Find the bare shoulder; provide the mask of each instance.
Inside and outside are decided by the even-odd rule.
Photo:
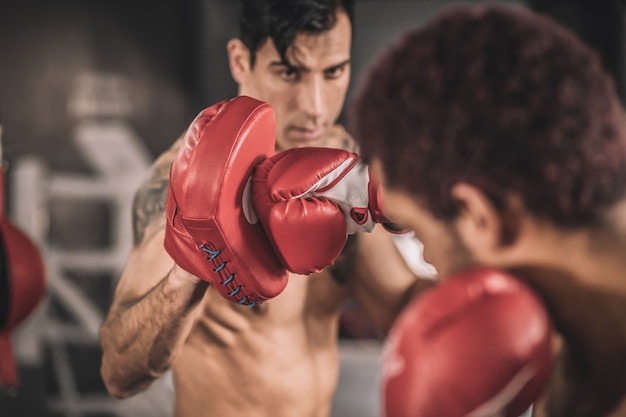
[[[171,147],[160,155],[152,165],[146,177],[135,194],[133,204],[133,226],[134,246],[136,247],[142,243],[148,234],[151,234],[165,227],[165,220],[164,216],[167,191],[169,183],[169,175],[171,164],[178,152],[182,138],[182,134]]]
[[[326,135],[321,141],[320,146],[327,147],[346,150],[352,152],[358,153],[358,147],[354,139],[350,133],[340,124],[336,124],[328,130]]]

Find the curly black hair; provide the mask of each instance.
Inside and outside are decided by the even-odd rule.
[[[597,55],[573,34],[552,20],[521,8],[493,5],[456,5],[423,27],[406,33],[400,41],[382,55],[368,73],[350,112],[350,120],[364,159],[380,158],[389,187],[408,191],[422,205],[440,219],[451,220],[458,214],[458,207],[450,194],[451,186],[461,181],[478,186],[501,211],[510,193],[518,193],[531,214],[565,227],[573,227],[600,220],[602,212],[624,196],[626,184],[626,144],[622,109],[611,78],[603,70]]]

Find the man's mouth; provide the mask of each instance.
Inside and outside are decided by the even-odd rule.
[[[288,137],[294,140],[299,141],[313,141],[319,139],[323,131],[322,127],[312,127],[314,128],[306,127],[301,127],[293,126],[288,129]]]

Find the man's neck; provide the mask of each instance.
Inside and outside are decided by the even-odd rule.
[[[559,287],[566,282],[577,283],[587,288],[626,296],[626,205],[613,209],[605,218],[605,221],[592,226],[567,229],[540,222],[529,221],[519,242],[514,256],[510,259],[509,265],[517,267],[531,266],[537,270],[552,271],[542,278],[547,282],[555,281],[555,285]],[[549,278],[553,275],[560,278]]]

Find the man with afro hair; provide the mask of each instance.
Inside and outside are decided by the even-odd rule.
[[[626,137],[622,109],[612,79],[604,72],[597,55],[577,37],[553,21],[523,9],[493,5],[454,6],[418,30],[411,31],[381,56],[368,73],[352,111],[354,132],[364,158],[371,163],[384,186],[384,203],[393,220],[411,227],[424,245],[424,256],[443,277],[476,264],[503,268],[524,279],[542,297],[555,325],[558,351],[545,401],[535,407],[535,414],[559,417],[626,415],[626,164]]]

